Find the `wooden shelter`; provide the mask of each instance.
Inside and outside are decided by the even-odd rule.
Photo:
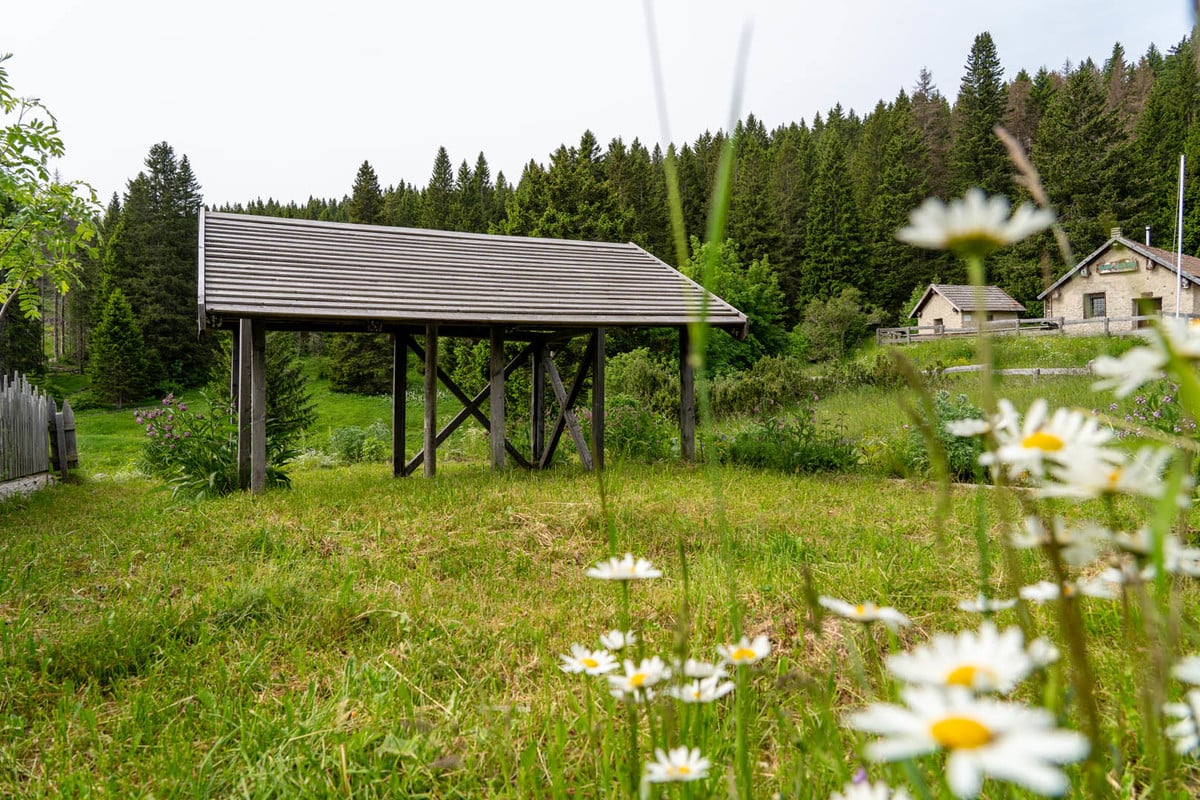
[[[479,420],[489,432],[492,466],[503,469],[507,455],[527,469],[548,466],[564,431],[570,435],[585,467],[603,467],[605,329],[671,327],[679,330],[681,397],[680,431],[682,457],[694,458],[694,377],[688,358],[688,323],[704,317],[710,325],[745,337],[747,316],[636,245],[487,235],[203,212],[200,219],[198,305],[200,330],[229,329],[235,336],[232,380],[239,418],[239,459],[243,484],[258,492],[265,485],[265,333],[267,329],[390,333],[393,339],[393,475],[407,475],[423,464],[427,477],[436,471],[436,449],[467,417]],[[490,340],[490,381],[472,398],[437,366],[439,340],[446,335]],[[532,372],[531,433],[528,451],[518,448],[505,436],[504,379],[527,362]],[[408,353],[424,360],[424,430],[421,450],[406,460],[404,428]],[[570,339],[587,336],[586,354],[569,384],[556,366],[555,355]],[[593,380],[590,451],[573,409],[590,375]],[[439,431],[436,399],[438,380],[463,403],[463,409]],[[549,428],[543,410],[547,383],[559,407]],[[505,359],[504,342],[523,344],[516,358]]]

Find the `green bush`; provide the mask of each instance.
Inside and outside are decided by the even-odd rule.
[[[391,455],[391,429],[381,420],[377,420],[365,429],[358,426],[343,426],[332,430],[329,435],[328,454],[341,463],[378,462],[386,461]]]
[[[946,422],[967,419],[983,419],[983,410],[972,404],[965,394],[953,395],[944,390],[940,390],[932,397],[937,418],[928,421],[946,453],[950,479],[963,481],[974,480],[979,473],[978,459],[983,450],[979,437],[961,437],[952,435],[946,431]],[[913,473],[929,475],[932,468],[926,438],[918,428],[910,428],[908,434],[908,466]]]
[[[664,459],[670,456],[674,431],[673,425],[666,417],[653,411],[636,398],[624,395],[608,396],[605,412],[605,448],[607,453],[620,457],[651,461]],[[590,413],[586,412],[580,416],[590,421]]]
[[[803,402],[794,414],[788,415],[777,412],[775,404],[767,402],[765,412],[760,413],[749,428],[738,433],[731,438],[719,440],[715,443],[717,456],[722,462],[777,470],[790,473],[847,472],[857,468],[859,456],[855,444],[838,425],[821,424],[816,418],[815,409],[809,404]]]
[[[678,414],[679,394],[679,379],[677,367],[657,359],[644,347],[609,357],[605,367],[605,385],[611,395],[636,399],[645,407],[659,414],[672,416]]]
[[[788,356],[762,358],[747,370],[716,378],[711,385],[711,398],[713,413],[718,416],[725,417],[758,413],[763,405],[789,406],[810,398],[814,394],[816,385],[812,379],[805,374],[805,364],[797,358]]]
[[[172,394],[167,394],[159,407],[137,411],[134,416],[138,424],[144,426],[146,438],[137,465],[142,472],[165,480],[172,488],[174,495],[197,499],[228,494],[238,489],[237,431],[236,416],[228,403],[209,401],[210,414],[197,413]],[[282,468],[296,455],[295,451],[267,440],[266,486],[289,486],[291,481]]]

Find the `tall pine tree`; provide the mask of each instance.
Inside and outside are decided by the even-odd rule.
[[[1002,143],[994,133],[994,127],[1003,123],[1007,100],[1002,69],[995,45],[990,34],[986,32],[977,35],[971,49],[953,113],[953,142],[950,152],[951,191],[958,196],[973,187],[979,187],[989,194],[1012,195],[1014,187],[1011,177],[1013,169]]]

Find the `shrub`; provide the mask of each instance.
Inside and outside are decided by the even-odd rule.
[[[679,378],[677,369],[653,357],[648,349],[644,347],[610,357],[605,364],[605,385],[612,396],[622,396],[635,399],[644,406],[661,415],[674,415],[678,413],[679,393]]]
[[[766,411],[758,415],[749,429],[740,432],[731,438],[716,443],[717,456],[722,462],[773,469],[791,473],[806,473],[828,471],[850,471],[858,467],[858,454],[854,443],[845,433],[841,426],[822,424],[816,419],[815,410],[810,404],[804,403],[791,415],[777,413],[775,403],[765,403]]]
[[[210,414],[193,412],[186,403],[169,393],[162,401],[161,406],[134,412],[137,423],[144,426],[146,438],[137,465],[142,472],[165,480],[172,488],[174,495],[197,499],[228,494],[238,489],[237,431],[236,416],[228,403],[209,401]],[[267,441],[266,486],[289,486],[290,480],[282,468],[295,456],[295,451]]]
[[[336,428],[330,432],[328,453],[340,463],[377,462],[387,461],[391,454],[391,429],[381,420],[377,420],[365,429],[357,426],[347,426]]]
[[[620,457],[650,460],[661,460],[670,456],[672,445],[673,427],[666,417],[649,409],[636,398],[622,395],[608,397],[605,413],[605,444],[607,452]],[[584,413],[585,418],[591,415]]]
[[[983,410],[971,403],[965,394],[952,396],[946,390],[940,390],[932,397],[937,418],[929,422],[946,454],[949,475],[952,480],[974,480],[978,473],[978,459],[983,450],[979,437],[961,437],[952,435],[946,431],[946,422],[967,419],[983,419]],[[929,475],[931,467],[928,445],[922,432],[916,428],[910,428],[908,435],[908,466],[914,473]]]
[[[714,415],[726,417],[757,413],[764,403],[785,406],[800,402],[814,394],[815,383],[806,375],[804,363],[794,357],[783,356],[779,357],[764,357],[747,370],[715,379],[711,386],[711,400]]]

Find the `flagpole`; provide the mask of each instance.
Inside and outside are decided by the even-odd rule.
[[[1183,238],[1183,215],[1184,193],[1185,163],[1185,154],[1181,153],[1180,158],[1178,197],[1177,240],[1177,259],[1176,263],[1177,279],[1176,301],[1175,316],[1180,317],[1180,299],[1182,288],[1182,260]]]

